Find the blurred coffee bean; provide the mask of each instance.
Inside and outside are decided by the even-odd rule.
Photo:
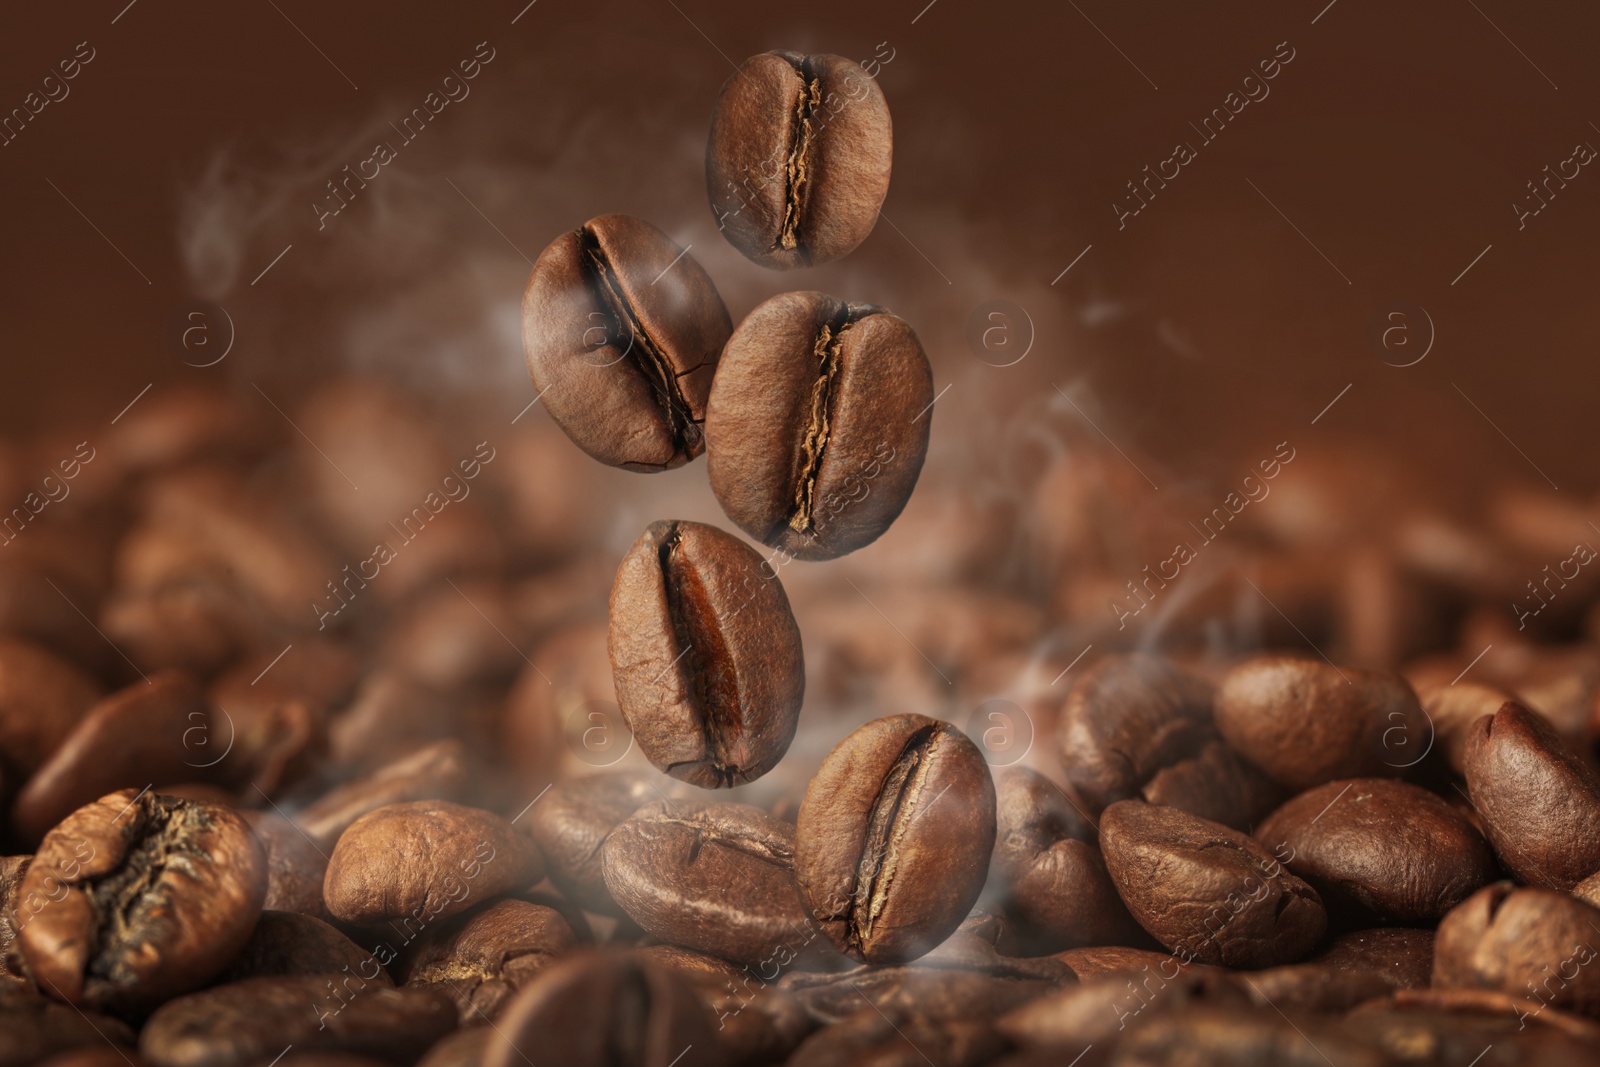
[[[1094,830],[1070,798],[1041,774],[1022,768],[1007,768],[996,774],[997,830],[990,872],[992,882],[999,887],[1006,914],[1019,925],[1015,938],[1027,954],[1045,954],[1076,946],[1142,940],[1142,931],[1129,915],[1109,877],[1094,838]]]
[[[611,767],[621,760],[632,746],[631,735],[616,703],[611,661],[607,650],[607,623],[599,620],[578,622],[559,629],[530,652],[530,664],[522,670],[506,698],[502,722],[503,754],[524,783],[542,788],[563,769],[564,763],[578,773],[589,767]]]
[[[800,633],[780,582],[751,548],[715,527],[686,521],[658,521],[648,527],[621,562],[612,591],[608,645],[618,701],[641,749],[659,770],[704,788],[730,787],[760,778],[781,759],[794,735],[806,683]]]
[[[866,965],[838,972],[791,971],[779,980],[780,987],[793,993],[817,1022],[827,1026],[862,1013],[877,1011],[902,1016],[914,1013],[931,1018],[964,1016],[995,1017],[1058,986],[1064,980],[1034,976],[1000,975],[964,967],[933,967],[920,962],[908,965]]]
[[[502,899],[426,930],[402,958],[396,975],[409,987],[433,983],[453,997],[458,1009],[460,1026],[476,1026],[498,1018],[511,997],[559,958],[578,948],[578,940],[564,918],[554,909],[519,899]]]
[[[88,1050],[102,1048],[108,1042],[131,1048],[135,1042],[135,1032],[122,1020],[93,1011],[86,1012],[44,997],[29,988],[0,989],[0,1067],[33,1067],[52,1055],[69,1049]]]
[[[1600,870],[1572,888],[1572,894],[1579,899],[1600,908]]]
[[[931,367],[914,330],[894,313],[873,305],[848,304],[818,292],[797,292],[773,297],[749,313],[727,342],[708,404],[706,422],[708,477],[723,511],[751,537],[802,561],[838,558],[879,538],[901,512],[915,487],[927,450],[934,401]]]
[[[428,922],[452,916],[510,890],[525,888],[543,878],[543,864],[532,841],[497,814],[445,801],[431,800],[389,805],[361,816],[341,835],[329,861],[324,883],[324,898],[329,911],[343,922],[369,927],[400,918]]]
[[[751,261],[775,270],[826,264],[850,254],[872,231],[889,184],[892,155],[892,124],[882,90],[858,63],[837,55],[771,51],[747,59],[723,86],[715,108],[706,156],[706,179],[712,210],[729,242]]]
[[[238,460],[257,456],[273,441],[275,428],[267,421],[259,402],[209,386],[165,384],[124,413],[108,432],[104,453],[124,477],[199,461]]]
[[[1409,674],[1436,737],[1435,745],[1450,768],[1458,774],[1464,774],[1466,745],[1473,725],[1479,718],[1494,715],[1504,703],[1517,699],[1498,687],[1465,680],[1440,684],[1425,676],[1420,679]]]
[[[1061,709],[1058,742],[1062,762],[1069,782],[1094,813],[1113,802],[1138,796],[1142,786],[1159,770],[1196,754],[1209,734],[1209,689],[1202,681],[1187,675],[1163,659],[1144,654],[1108,656],[1082,672],[1073,684]]]
[[[18,937],[29,968],[46,993],[75,1005],[122,1012],[146,1010],[177,994],[198,988],[223,969],[247,940],[261,910],[266,881],[266,858],[250,827],[230,810],[128,789],[110,794],[72,813],[46,835],[20,887],[22,907],[31,912]]]
[[[131,1046],[125,1048],[117,1045],[101,1045],[78,1048],[58,1053],[46,1060],[40,1061],[39,1067],[131,1067],[141,1067],[136,1052]],[[370,1067],[370,1064],[358,1064],[351,1065],[328,1065],[328,1067]]]
[[[1379,921],[1408,925],[1432,924],[1478,889],[1495,879],[1497,867],[1492,849],[1473,825],[1441,798],[1417,786],[1385,779],[1355,779],[1331,782],[1299,794],[1279,808],[1256,829],[1255,838],[1316,889],[1327,908],[1376,917]]]
[[[598,216],[550,242],[533,267],[522,301],[522,333],[529,374],[546,410],[577,446],[602,463],[638,471],[666,470],[686,463],[705,449],[702,428],[713,374],[732,323],[713,282],[694,258],[650,222],[624,214]]]
[[[199,767],[210,758],[190,743],[195,737],[209,735],[216,725],[198,684],[184,673],[167,669],[107,697],[91,708],[16,796],[12,810],[12,824],[20,840],[36,844],[48,830],[77,809],[117,789],[178,780],[203,774]]]
[[[510,677],[526,663],[520,649],[527,641],[511,612],[506,587],[495,581],[479,580],[443,585],[419,596],[389,625],[378,659],[425,685],[447,690],[477,682],[498,682]]]
[[[1544,718],[1514,703],[1506,703],[1491,717],[1477,719],[1469,733],[1464,756],[1464,772],[1472,805],[1483,821],[1485,833],[1502,862],[1527,884],[1566,891],[1600,868],[1600,776],[1568,747]]]
[[[1175,807],[1239,831],[1249,831],[1284,799],[1284,790],[1220,741],[1212,740],[1203,744],[1196,755],[1182,759],[1159,770],[1146,782],[1141,792],[1147,803]]]
[[[102,606],[98,627],[133,663],[146,665],[150,669],[173,668],[206,677],[261,643],[265,635],[257,615],[236,589],[207,580],[173,582],[143,593],[115,593]]]
[[[357,974],[360,979],[384,985],[393,983],[373,954],[327,923],[308,915],[285,911],[263,910],[249,939],[222,974],[217,977],[216,984],[223,985],[251,978],[270,976],[333,974]]]
[[[21,908],[20,890],[23,878],[32,860],[30,855],[0,856],[0,994],[14,984],[29,984],[17,940],[17,935],[21,924],[31,912]]]
[[[475,755],[489,752],[496,706],[495,698],[488,690],[472,689],[443,690],[409,677],[394,667],[373,671],[362,680],[350,704],[335,717],[329,728],[329,749],[335,763],[347,768],[371,768],[398,761],[420,748],[456,742]]]
[[[1493,990],[1593,1016],[1600,1015],[1600,968],[1589,966],[1596,958],[1595,944],[1600,941],[1600,910],[1564,893],[1543,889],[1522,889],[1504,881],[1480,890],[1442,920],[1435,942],[1433,985],[1444,988]]]
[[[1234,749],[1285,787],[1299,791],[1338,778],[1399,775],[1404,768],[1422,757],[1424,742],[1432,736],[1426,718],[1408,682],[1393,673],[1336,667],[1325,662],[1282,655],[1264,655],[1247,660],[1229,672],[1216,694],[1215,726]]]
[[[795,829],[748,804],[651,803],[617,826],[606,839],[602,852],[604,879],[613,899],[643,928],[664,941],[772,972],[763,976],[770,980],[803,955],[816,955],[813,944],[821,935],[808,919],[794,882]]]
[[[891,1014],[866,1011],[813,1033],[797,1048],[787,1063],[792,1067],[831,1067],[838,1064],[872,1064],[887,1067],[906,1067],[933,1062],[954,1067],[974,1067],[991,1062],[1008,1045],[990,1020],[981,1016],[953,1017],[931,1017],[915,1011]]]
[[[475,1027],[455,1030],[434,1043],[418,1063],[417,1067],[480,1067],[490,1042],[497,1037],[489,1027]]]
[[[1312,962],[1274,967],[1238,976],[1251,1002],[1264,1009],[1333,1013],[1346,1011],[1360,1004],[1393,991],[1394,985],[1387,977],[1368,971],[1334,967]]]
[[[1319,894],[1249,837],[1177,809],[1153,806],[1136,801],[1121,801],[1106,809],[1101,820],[1101,847],[1112,879],[1132,915],[1154,937],[1183,960],[1250,968],[1293,962],[1307,954],[1324,933],[1326,916]]]
[[[1070,967],[1083,981],[1114,971],[1144,971],[1154,968],[1170,971],[1177,964],[1193,970],[1218,970],[1206,964],[1183,961],[1169,952],[1122,946],[1096,946],[1066,950],[1055,954],[1054,958]]]
[[[85,600],[81,591],[71,590],[72,602],[60,594],[68,589],[44,567],[21,557],[11,555],[0,560],[0,636],[38,644],[75,664],[92,667],[100,663],[110,651],[74,607],[75,603],[84,604],[84,610],[93,612],[93,600]]]
[[[70,663],[32,643],[0,637],[0,760],[18,783],[38,769],[57,748],[101,695],[94,682]]]
[[[714,1015],[719,1039],[735,1063],[752,1065],[783,1061],[817,1025],[797,998],[791,993],[762,978],[748,966],[740,966],[677,946],[663,945],[637,949],[637,955],[674,969],[691,983]]]
[[[1346,932],[1331,939],[1325,947],[1307,961],[1336,969],[1380,975],[1394,987],[1401,989],[1424,988],[1430,984],[1433,963],[1434,935],[1432,930],[1397,928],[1376,928]]]
[[[486,474],[485,480],[492,483],[505,499],[505,511],[516,536],[508,537],[508,549],[522,562],[541,568],[565,561],[592,547],[602,532],[606,517],[605,494],[597,493],[597,480],[606,477],[571,448],[571,442],[554,422],[530,412],[518,423],[500,448],[496,463]]]
[[[416,800],[458,801],[466,799],[472,779],[464,748],[459,741],[449,740],[417,748],[367,774],[331,789],[296,815],[293,820],[319,849],[330,850],[345,830],[361,816],[384,806]]]
[[[1182,1011],[1195,1004],[1248,1005],[1245,987],[1231,975],[1206,967],[1186,967],[1174,957],[1164,957],[1165,967],[1110,971],[1046,994],[1010,1011],[997,1022],[998,1031],[1017,1045],[1075,1047],[1112,1043],[1131,1026],[1141,1026],[1162,1015]]]
[[[1228,1064],[1234,1067],[1326,1067],[1331,1062],[1343,1067],[1387,1067],[1392,1062],[1377,1045],[1340,1029],[1332,1019],[1302,1014],[1295,1018],[1253,1008],[1203,1005],[1156,1017],[1129,1033],[1118,1045],[1118,1063],[1148,1067],[1187,1067],[1192,1064]]]
[[[813,778],[800,811],[797,826],[795,870],[807,909],[840,951],[871,964],[903,963],[925,954],[951,934],[973,906],[983,886],[995,840],[995,790],[986,765],[973,743],[951,725],[918,715],[900,715],[872,721],[839,742]]]
[[[584,953],[550,967],[524,988],[506,1008],[483,1056],[482,1067],[519,1067],[529,1054],[574,1067],[600,1067],[620,1063],[649,1067],[720,1067],[726,1060],[707,1007],[684,978],[671,969],[624,954]]]
[[[1442,1065],[1471,1062],[1474,1056],[1483,1056],[1483,1063],[1526,1065],[1530,1067],[1578,1067],[1592,1062],[1594,1043],[1600,1040],[1600,1025],[1584,1017],[1543,1005],[1539,1001],[1488,990],[1444,989],[1406,989],[1359,1006],[1347,1017],[1346,1028],[1378,1044],[1390,1056],[1401,1061],[1415,1060],[1419,1054],[1431,1057],[1423,1062]]]
[[[456,1011],[447,995],[432,988],[398,988],[372,982],[334,987],[329,975],[290,975],[252,978],[170,1000],[152,1015],[139,1036],[139,1052],[155,1067],[242,1067],[269,1062],[290,1046],[302,1053],[342,1051],[402,1063],[453,1029]]]
[[[327,753],[328,724],[334,708],[344,703],[354,687],[359,667],[352,653],[338,645],[304,638],[277,652],[248,657],[215,681],[207,694],[216,728],[203,735],[191,735],[191,762],[213,770],[222,780],[236,784],[250,798],[275,795],[285,783],[305,777]]]
[[[263,909],[295,912],[323,919],[330,917],[323,903],[322,888],[328,859],[299,827],[275,811],[249,811],[240,813],[254,831],[264,850],[267,862],[267,887]]]
[[[1335,593],[1335,641],[1332,654],[1338,663],[1378,670],[1397,670],[1412,654],[1435,645],[1447,636],[1438,620],[1439,608],[1428,586],[1411,574],[1387,547],[1370,544],[1353,545],[1344,558]]]
[[[641,807],[664,796],[651,782],[633,773],[615,772],[558,782],[523,816],[527,830],[545,857],[550,880],[568,899],[594,912],[617,916],[624,913],[609,893],[603,871],[603,844],[614,828]]]

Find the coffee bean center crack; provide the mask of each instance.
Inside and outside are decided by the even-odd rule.
[[[901,818],[904,812],[913,811],[923,790],[942,734],[937,726],[926,726],[911,735],[887,773],[869,812],[867,831],[858,865],[855,888],[846,918],[848,941],[863,949],[871,939],[875,922],[884,908],[895,874],[898,847],[919,812],[906,819]]]
[[[730,755],[743,735],[744,728],[733,656],[715,614],[711,609],[709,594],[697,569],[684,559],[683,533],[674,524],[671,534],[662,540],[659,551],[663,588],[672,624],[677,661],[670,667],[681,681],[687,699],[703,732],[704,756],[694,763],[707,762],[724,786],[743,781],[745,771]]]
[[[680,379],[698,369],[703,363],[679,373],[646,330],[624,293],[615,271],[596,234],[586,225],[578,231],[588,278],[597,298],[609,313],[614,338],[631,337],[625,358],[650,386],[666,419],[676,452],[691,454],[701,438],[702,431],[681,388]]]
[[[822,97],[820,79],[813,69],[811,60],[806,58],[797,62],[795,57],[786,57],[804,81],[804,86],[795,104],[785,176],[785,214],[776,247],[795,250],[799,243],[797,233],[808,199],[811,163],[817,133],[814,118]]]

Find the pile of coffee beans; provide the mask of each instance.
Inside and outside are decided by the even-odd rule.
[[[159,1067],[938,1065],[1550,1065],[1593,1063],[1600,1044],[1600,580],[1568,576],[1537,612],[1504,605],[1588,512],[1521,488],[1485,490],[1465,518],[1351,444],[1275,450],[1274,497],[1174,578],[1154,577],[1185,503],[1147,493],[1129,457],[1076,440],[1024,470],[1028,493],[995,505],[956,481],[919,478],[930,438],[932,374],[915,332],[889,310],[807,291],[772,296],[735,327],[708,274],[650,223],[607,214],[555,240],[537,262],[524,299],[527,361],[546,413],[494,431],[372,380],[320,384],[285,418],[223,391],[162,385],[112,423],[0,446],[0,496],[33,516],[0,527],[0,1065]],[[800,267],[843,257],[868,235],[888,185],[891,125],[878,85],[845,59],[779,52],[745,62],[716,103],[707,166],[713,208],[732,245],[764,267]],[[681,467],[703,453],[715,502],[750,540],[687,517],[638,522],[633,473]],[[27,486],[73,455],[72,492],[43,510]]]

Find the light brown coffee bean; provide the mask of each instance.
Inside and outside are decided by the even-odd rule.
[[[407,986],[436,984],[455,999],[461,1026],[473,1026],[497,1019],[513,995],[558,959],[577,948],[579,942],[566,920],[555,909],[520,899],[501,899],[426,931],[401,959],[397,974]]]
[[[752,548],[713,526],[685,521],[652,522],[620,564],[612,591],[608,643],[618,703],[642,751],[659,770],[704,788],[730,787],[760,778],[781,759],[795,733],[804,692],[805,676],[800,633],[781,585]]]
[[[648,473],[680,466],[703,452],[705,403],[719,356],[731,330],[731,321],[715,286],[696,260],[664,233],[643,219],[613,213],[597,217],[552,242],[541,254],[529,278],[523,300],[523,338],[529,372],[546,410],[578,446],[602,463]]]
[[[728,339],[708,403],[706,425],[708,475],[716,497],[730,519],[753,538],[803,560],[834,559],[874,541],[889,528],[912,494],[925,459],[933,412],[932,371],[916,333],[903,319],[878,306],[846,303],[818,292],[793,292],[771,298],[752,311]]]
[[[382,807],[355,820],[339,839],[328,864],[323,893],[329,911],[341,921],[368,927],[394,920],[426,923],[449,917],[510,890],[526,888],[543,877],[543,864],[532,841],[497,814],[444,801],[416,801]]]
[[[466,798],[472,776],[463,745],[457,740],[446,740],[420,747],[369,773],[332,789],[296,815],[294,821],[309,837],[317,848],[329,852],[345,830],[363,815],[388,805],[418,800],[460,801]]]
[[[1543,889],[1520,889],[1506,881],[1481,889],[1442,920],[1435,942],[1433,984],[1438,987],[1493,990],[1590,1015],[1600,1015],[1600,966],[1595,963],[1600,943],[1600,910],[1564,893]]]
[[[837,55],[809,55],[777,50],[749,58],[723,86],[715,109],[706,157],[706,178],[712,209],[730,243],[752,261],[777,270],[828,263],[848,254],[870,234],[889,184],[892,154],[892,125],[882,91],[861,65]]]
[[[1248,832],[1284,800],[1285,792],[1276,783],[1243,759],[1222,741],[1207,741],[1194,756],[1180,760],[1156,772],[1140,791],[1147,803],[1175,807],[1237,830]]]

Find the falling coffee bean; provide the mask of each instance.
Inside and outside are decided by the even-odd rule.
[[[1101,819],[1101,842],[1107,868],[1130,912],[1148,932],[1182,960],[1244,968],[1267,967],[1299,960],[1317,943],[1326,928],[1326,915],[1319,895],[1250,837],[1179,810],[1129,800],[1108,806]]]
[[[611,596],[609,646],[618,703],[643,753],[662,771],[703,788],[730,787],[760,778],[782,758],[796,730],[805,681],[800,633],[778,578],[746,544],[714,527],[687,521],[653,522],[628,552],[618,570]]]
[[[552,242],[540,256],[529,279],[523,301],[523,338],[529,373],[547,411],[581,449],[602,462],[638,471],[658,471],[680,466],[701,453],[706,399],[719,355],[731,331],[731,321],[716,288],[699,264],[660,230],[639,218],[616,214],[597,217]]]
[[[712,208],[727,239],[751,261],[781,270],[827,263],[847,255],[871,233],[889,185],[892,155],[892,125],[882,91],[861,65],[837,55],[809,55],[781,50],[750,57],[723,86],[713,118],[706,158],[707,185]]]
[[[838,558],[879,538],[901,512],[915,487],[926,453],[934,398],[931,369],[917,335],[903,319],[877,306],[847,303],[817,292],[794,292],[771,298],[751,312],[728,340],[708,402],[706,425],[708,476],[725,513],[750,536],[802,560]]]
[[[204,984],[224,968],[247,941],[259,915],[266,888],[266,857],[250,826],[228,809],[130,789],[108,795],[72,813],[46,835],[20,887],[23,905],[37,899],[45,902],[20,931],[19,940],[26,962],[44,992],[77,1005],[121,1012],[139,1012]]]
[[[922,956],[946,939],[969,913],[984,885],[996,835],[996,793],[986,764],[978,748],[953,725],[920,715],[906,714],[878,719],[859,728],[836,746],[811,781],[797,821],[796,875],[807,906],[837,948],[854,958],[873,964],[902,963]]]

